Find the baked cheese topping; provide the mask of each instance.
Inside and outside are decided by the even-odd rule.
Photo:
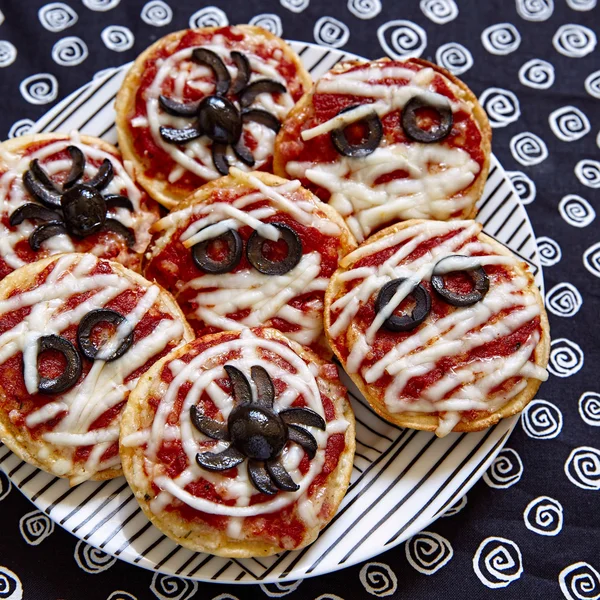
[[[541,337],[540,308],[537,297],[527,290],[531,280],[514,269],[520,264],[516,257],[497,253],[490,244],[477,238],[483,226],[473,221],[436,222],[426,221],[399,230],[362,246],[342,259],[341,266],[344,270],[332,282],[334,293],[330,307],[330,334],[348,372],[359,374],[366,384],[380,390],[387,409],[390,413],[411,412],[439,413],[441,422],[437,434],[443,435],[451,431],[466,411],[495,411],[524,389],[528,378],[546,380],[547,372],[532,360]],[[434,267],[442,258],[457,254],[473,258],[473,263],[484,268],[490,280],[489,290],[482,300],[468,307],[456,307],[443,303],[429,285]],[[419,282],[431,292],[432,308],[425,322],[412,331],[395,334],[381,327]],[[386,283],[397,278],[407,278],[380,312],[374,310],[375,297]],[[346,349],[347,340],[352,340],[352,346]]]
[[[294,118],[286,125],[280,148],[288,175],[299,178],[341,213],[357,240],[361,241],[386,224],[414,218],[428,218],[447,220],[468,211],[477,199],[473,186],[483,168],[482,136],[472,113],[473,105],[461,99],[461,92],[455,84],[431,68],[409,62],[378,61],[354,67],[342,73],[328,73],[316,84],[307,113],[308,117],[298,128]],[[418,95],[434,107],[450,104],[454,119],[452,131],[447,138],[435,143],[419,143],[408,138],[403,131],[399,115],[408,101]],[[355,123],[375,112],[383,124],[383,138],[372,154],[359,158],[346,157],[335,152],[328,138],[333,130]],[[347,112],[339,113],[342,108],[350,108]]]
[[[225,528],[228,536],[235,539],[247,538],[253,527],[252,518],[294,508],[296,517],[308,528],[318,524],[323,498],[315,488],[317,477],[330,473],[335,467],[344,446],[338,447],[333,456],[329,443],[333,436],[342,439],[349,425],[342,412],[325,394],[329,382],[340,385],[334,365],[320,366],[306,362],[285,343],[265,336],[260,329],[246,329],[240,333],[228,335],[213,342],[206,342],[201,338],[194,342],[187,353],[163,364],[160,376],[153,381],[147,406],[152,407],[152,425],[127,434],[121,441],[124,447],[143,448],[144,471],[135,475],[139,488],[144,489],[148,480],[157,493],[149,503],[152,512],[159,516],[163,511],[177,511],[184,517],[190,513],[181,510],[182,504],[203,514],[227,517]],[[235,367],[248,377],[252,367],[260,366],[266,370],[276,389],[274,408],[276,412],[293,407],[305,407],[314,411],[326,421],[326,428],[307,427],[317,442],[318,448],[313,459],[306,462],[304,450],[297,444],[288,441],[282,452],[281,462],[299,488],[294,492],[278,492],[271,497],[261,493],[251,484],[245,463],[221,473],[201,468],[196,461],[196,454],[208,451],[218,454],[229,446],[229,442],[214,440],[201,433],[194,427],[190,418],[190,409],[194,406],[215,420],[226,422],[233,407],[233,399],[224,368],[225,364]]]
[[[83,142],[78,132],[74,131],[63,139],[35,142],[15,153],[10,151],[0,143],[0,260],[0,278],[13,270],[44,257],[65,252],[87,251],[104,258],[114,258],[126,266],[139,269],[139,254],[144,251],[150,240],[149,228],[158,216],[148,208],[148,199],[145,193],[136,185],[128,168],[118,157],[95,146]],[[28,169],[32,160],[36,159],[56,184],[64,181],[72,167],[72,159],[66,150],[68,146],[77,146],[85,156],[84,182],[94,177],[103,161],[108,158],[113,165],[114,177],[102,191],[102,195],[119,194],[128,198],[134,206],[133,211],[118,207],[109,209],[109,216],[135,232],[135,246],[129,251],[122,238],[113,234],[98,234],[79,240],[65,234],[56,235],[43,242],[40,251],[34,252],[26,241],[39,223],[28,219],[15,226],[9,226],[9,217],[19,207],[28,202],[39,203],[23,185],[23,175]]]
[[[184,327],[181,321],[165,309],[161,290],[133,273],[129,276],[118,273],[109,263],[89,254],[65,254],[51,262],[33,281],[26,282],[0,301],[0,386],[2,392],[2,409],[15,426],[23,429],[23,435],[39,448],[37,458],[43,463],[50,460],[51,471],[60,476],[76,471],[70,478],[72,484],[79,483],[105,470],[119,467],[118,445],[120,413],[139,377],[155,360],[184,341]],[[109,308],[123,315],[125,320],[102,347],[94,362],[82,357],[83,373],[73,387],[62,393],[48,394],[37,393],[43,370],[57,370],[57,356],[39,354],[39,341],[43,336],[58,335],[67,339],[77,346],[77,327],[85,315],[98,308]],[[127,337],[133,331],[133,343],[123,356],[109,362],[102,359],[111,346]]]
[[[209,332],[235,330],[263,325],[277,328],[298,343],[309,346],[318,342],[322,335],[323,298],[330,277],[336,269],[341,251],[342,228],[326,216],[315,203],[308,201],[298,181],[292,181],[276,186],[268,186],[253,175],[244,173],[234,168],[232,172],[233,184],[228,190],[215,189],[209,202],[202,202],[174,211],[155,224],[153,230],[160,233],[149,251],[145,275],[175,292],[191,324],[199,335]],[[256,270],[246,258],[245,253],[248,238],[255,231],[268,240],[276,241],[281,234],[270,222],[283,222],[296,231],[302,242],[302,257],[296,266],[283,275],[267,275]],[[244,240],[244,253],[239,264],[230,272],[218,274],[205,274],[192,263],[191,248],[196,244],[216,237],[232,229],[238,231]]]

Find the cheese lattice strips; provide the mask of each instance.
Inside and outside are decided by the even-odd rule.
[[[267,555],[286,549],[295,549],[313,541],[320,529],[333,515],[345,491],[351,470],[354,441],[354,418],[334,365],[324,363],[315,356],[271,329],[246,329],[241,332],[225,332],[200,338],[157,363],[139,383],[124,414],[121,444],[125,474],[143,509],[156,526],[179,543],[189,548],[225,556]],[[201,468],[196,462],[196,453],[208,451],[220,454],[230,443],[209,438],[193,427],[189,411],[193,405],[214,419],[226,421],[233,407],[232,393],[226,384],[225,363],[248,375],[255,365],[264,368],[274,382],[276,393],[274,411],[280,411],[297,405],[310,408],[326,420],[326,430],[309,427],[319,446],[314,457],[307,462],[303,448],[289,441],[284,448],[281,463],[299,486],[296,492],[279,492],[273,496],[262,495],[250,482],[246,461],[228,471],[214,472]],[[263,517],[269,517],[270,527],[263,524]]]
[[[0,283],[0,430],[2,441],[25,460],[56,475],[69,478],[72,485],[90,479],[105,479],[121,474],[117,445],[121,410],[141,373],[163,354],[192,338],[192,334],[176,304],[164,290],[118,264],[98,259],[94,255],[73,253],[49,258],[15,271]],[[111,308],[125,317],[93,361],[81,356],[83,372],[74,386],[61,393],[38,394],[39,377],[55,377],[64,367],[56,364],[57,356],[38,354],[39,340],[45,336],[55,335],[63,337],[77,347],[77,328],[84,316],[98,308]],[[127,337],[133,331],[133,343],[123,356],[110,362],[101,359],[103,350]]]
[[[158,233],[147,253],[146,276],[173,290],[197,335],[264,325],[277,328],[298,343],[318,349],[324,343],[322,317],[324,292],[340,258],[355,246],[355,242],[341,218],[329,207],[320,202],[297,181],[287,181],[271,175],[256,172],[249,175],[232,168],[232,174],[202,188],[181,206],[158,222],[153,229]],[[249,263],[245,256],[248,239],[254,231],[267,239],[277,241],[280,233],[271,223],[284,222],[300,236],[302,243],[302,255],[297,265],[284,275],[268,275],[260,272]],[[194,265],[190,254],[194,245],[219,236],[229,230],[237,230],[245,241],[241,262],[229,272],[217,274],[204,273]]]
[[[346,63],[338,66],[321,78],[310,93],[301,100],[289,116],[276,141],[275,173],[300,178],[303,183],[338,210],[359,242],[387,224],[414,218],[430,218],[442,220],[475,216],[475,204],[482,192],[489,165],[491,131],[485,113],[470,90],[460,81],[442,68],[422,60],[393,61],[383,59],[364,64]],[[415,96],[425,98],[432,107],[449,104],[453,114],[454,126],[449,136],[436,143],[422,143],[411,140],[403,130],[400,115],[405,105]],[[383,123],[383,139],[371,154],[358,158],[339,155],[328,138],[332,130],[355,123],[375,112]],[[342,108],[348,111],[338,114]]]
[[[481,225],[473,221],[438,222],[430,221],[411,221],[381,232],[342,260],[340,270],[333,276],[326,298],[325,320],[329,340],[345,368],[375,408],[389,420],[405,426],[434,430],[441,436],[453,430],[481,429],[523,408],[547,376],[545,369],[549,344],[547,319],[539,293],[525,265],[498,243],[481,233]],[[486,270],[490,281],[489,290],[482,300],[468,307],[450,306],[437,297],[429,284],[434,266],[442,258],[455,254],[471,256]],[[423,283],[431,293],[432,307],[426,321],[412,331],[400,333],[388,332],[382,325],[418,283]],[[397,278],[406,278],[384,309],[377,313],[373,302],[385,283]]]

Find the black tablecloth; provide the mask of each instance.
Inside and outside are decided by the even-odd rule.
[[[299,583],[243,587],[195,583],[162,577],[77,545],[77,539],[41,515],[2,475],[0,481],[0,598],[100,600],[279,597],[321,599],[385,597],[394,598],[600,598],[600,354],[598,316],[600,289],[600,230],[594,209],[600,208],[600,61],[595,38],[600,29],[600,9],[594,0],[279,0],[220,0],[210,7],[188,0],[69,0],[47,3],[37,0],[1,0],[0,5],[0,135],[4,138],[22,134],[54,103],[88,81],[97,71],[126,63],[161,36],[189,25],[256,22],[288,38],[321,43],[373,58],[413,52],[459,73],[482,100],[494,128],[493,149],[513,180],[532,220],[544,268],[546,299],[553,336],[549,381],[544,384],[493,466],[452,512],[407,542],[365,564]]]

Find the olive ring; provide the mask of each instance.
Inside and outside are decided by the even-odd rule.
[[[393,314],[386,319],[383,324],[384,328],[390,331],[397,332],[411,331],[423,322],[431,311],[431,299],[428,290],[419,282],[407,296],[412,296],[416,304],[411,313],[400,316]],[[378,313],[385,308],[396,292],[399,286],[405,282],[407,278],[399,278],[388,282],[383,286],[379,292],[375,302],[375,309]]]
[[[219,236],[199,242],[192,247],[192,258],[195,264],[201,271],[211,274],[220,274],[228,272],[234,269],[241,259],[243,243],[239,234],[235,229],[230,229]],[[217,241],[221,241],[226,243],[227,247],[227,254],[223,260],[213,260],[208,254],[208,248],[210,244]]]
[[[484,269],[479,265],[473,265],[473,258],[462,255],[452,255],[444,258],[437,262],[432,272],[431,283],[435,291],[448,303],[454,306],[463,307],[470,306],[482,300],[489,289],[489,279]],[[447,272],[463,272],[469,275],[473,282],[474,286],[473,290],[465,294],[450,291],[446,288],[443,275]],[[452,260],[454,265],[450,271],[445,271],[443,262]]]
[[[283,223],[269,223],[269,225],[278,229],[284,242],[286,242],[288,249],[287,256],[283,259],[279,261],[272,261],[264,256],[263,251],[263,247],[267,240],[256,231],[253,232],[247,242],[246,253],[248,260],[253,267],[263,274],[272,275],[282,275],[293,269],[300,261],[302,257],[302,243],[297,233],[290,227]]]
[[[363,122],[366,124],[368,131],[367,139],[358,143],[350,143],[345,134],[345,130],[347,126],[342,126],[332,130],[330,134],[331,140],[337,151],[342,155],[354,158],[361,158],[369,155],[374,152],[379,145],[383,135],[383,129],[381,121],[377,113],[374,111],[356,122],[358,123]],[[345,113],[356,108],[361,105],[351,105],[339,111],[338,115]]]
[[[81,321],[78,327],[77,334],[77,339],[79,347],[84,356],[91,360],[95,360],[100,350],[94,343],[91,338],[91,334],[93,329],[97,324],[102,322],[111,324],[117,327],[127,319],[119,312],[109,309],[102,308],[90,311]],[[131,331],[109,357],[103,358],[107,363],[117,359],[127,352],[133,343],[133,331]]]
[[[81,359],[74,345],[68,339],[53,334],[40,337],[38,341],[38,355],[45,351],[53,350],[62,354],[65,359],[66,365],[64,370],[59,376],[52,378],[40,377],[38,385],[38,392],[46,394],[61,393],[73,387],[81,375],[82,369]]]
[[[402,110],[401,117],[402,126],[407,136],[415,141],[425,143],[431,143],[440,141],[449,135],[452,129],[453,123],[453,114],[449,101],[444,97],[440,95],[440,99],[443,104],[433,103],[424,95],[416,95],[409,100]],[[428,108],[437,112],[440,117],[440,123],[436,126],[429,130],[422,129],[418,124],[416,112],[422,108]]]

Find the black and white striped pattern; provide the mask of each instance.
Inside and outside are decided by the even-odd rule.
[[[5,448],[0,457],[0,465],[20,489],[43,511],[86,543],[109,554],[162,573],[205,580],[221,581],[266,582],[298,579],[331,571],[369,558],[408,539],[449,508],[484,472],[501,448],[515,424],[515,419],[510,419],[489,430],[475,434],[453,434],[441,440],[429,433],[398,429],[374,414],[354,386],[350,386],[357,419],[357,449],[351,486],[337,514],[315,543],[307,549],[267,558],[236,560],[197,554],[177,546],[151,525],[142,513],[123,478],[100,483],[89,482],[75,488],[22,462]],[[127,66],[105,73],[70,96],[35,125],[35,131],[78,130],[116,142],[114,119],[114,99],[126,71]],[[480,204],[480,216],[486,232],[511,248],[530,265],[541,285],[535,241],[528,218],[505,172],[494,157],[485,192]],[[350,55],[308,44],[292,43],[315,79]]]

